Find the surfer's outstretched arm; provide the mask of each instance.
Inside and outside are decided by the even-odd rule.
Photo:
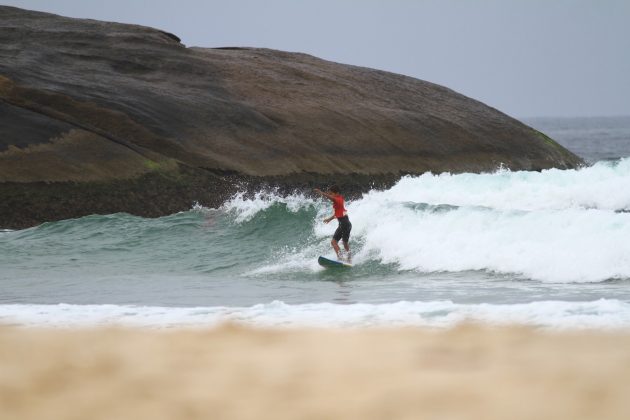
[[[334,201],[334,195],[330,193],[321,191],[320,189],[314,189],[313,191],[323,197],[325,197],[332,201]]]

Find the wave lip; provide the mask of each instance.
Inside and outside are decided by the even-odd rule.
[[[391,326],[452,327],[463,322],[476,322],[493,325],[521,324],[552,329],[574,329],[587,328],[630,329],[630,303],[612,299],[600,299],[593,301],[574,302],[558,301],[542,301],[514,304],[461,304],[448,301],[403,301],[377,304],[359,303],[345,305],[330,303],[317,303],[290,305],[280,301],[244,307],[150,307],[119,305],[40,305],[20,304],[0,305],[0,322],[24,326],[55,327],[75,327],[117,325],[156,328],[187,327],[209,327],[225,322],[235,322],[253,326],[274,327],[357,327]]]
[[[436,204],[448,204],[458,206],[481,206],[501,210],[525,210],[529,211],[546,210],[581,209],[618,210],[630,209],[630,192],[626,187],[630,179],[630,157],[613,162],[599,162],[591,166],[573,170],[548,169],[540,172],[499,170],[493,173],[433,174],[429,173],[419,176],[408,176],[403,178],[393,187],[386,191],[374,191],[370,195],[391,201]]]

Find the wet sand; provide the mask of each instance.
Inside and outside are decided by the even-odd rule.
[[[607,333],[585,332],[547,333],[519,327],[493,329],[471,325],[440,331],[417,329],[349,330],[266,330],[224,325],[218,329],[157,331],[137,330],[42,330],[5,327],[0,329],[0,403],[3,419],[311,419],[449,419],[522,420],[630,419],[630,333]]]

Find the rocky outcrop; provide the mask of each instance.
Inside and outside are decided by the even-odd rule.
[[[249,48],[186,48],[175,35],[148,27],[70,18],[0,6],[0,227],[23,227],[44,221],[93,213],[123,211],[152,216],[189,208],[194,200],[214,207],[247,181],[254,189],[263,184],[275,184],[291,189],[334,180],[354,192],[391,183],[403,173],[489,171],[501,165],[513,169],[573,168],[582,161],[541,133],[492,108],[439,85],[396,74],[326,61],[304,54]]]

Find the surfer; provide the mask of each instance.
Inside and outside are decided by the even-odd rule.
[[[340,253],[340,248],[338,242],[341,238],[347,255],[347,261],[350,262],[351,258],[349,243],[349,238],[352,225],[349,220],[344,204],[344,198],[340,193],[340,188],[336,185],[334,185],[329,188],[328,192],[324,192],[319,189],[314,189],[314,192],[329,199],[333,203],[334,214],[328,218],[324,219],[324,223],[328,223],[335,218],[337,218],[339,224],[333,236],[331,244],[336,253],[338,259],[342,260]]]

